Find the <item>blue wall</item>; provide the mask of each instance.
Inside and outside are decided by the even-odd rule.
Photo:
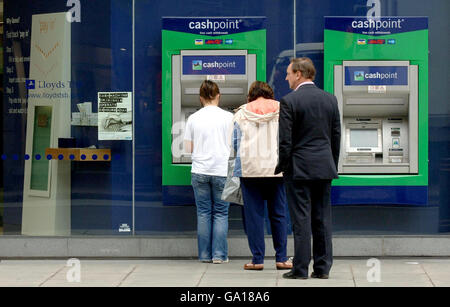
[[[285,51],[293,48],[294,40],[293,20],[293,1],[225,0],[168,0],[164,1],[136,0],[135,11],[135,166],[135,234],[194,232],[196,228],[195,206],[163,206],[161,182],[161,76],[161,17],[166,16],[267,16],[267,80],[272,80],[276,98],[280,98],[290,91],[284,78],[290,54]],[[430,153],[429,208],[385,206],[341,206],[333,208],[335,231],[346,233],[436,233],[450,230],[450,207],[448,189],[450,185],[450,115],[448,81],[449,67],[441,64],[448,63],[449,37],[442,34],[442,29],[449,29],[449,1],[430,1],[425,4],[420,0],[382,0],[382,15],[429,16],[430,48],[429,127],[430,138],[429,149]],[[72,90],[72,111],[76,110],[76,103],[92,101],[96,113],[97,91],[132,91],[133,68],[132,61],[132,0],[81,0],[81,23],[72,23],[72,78],[76,85]],[[112,149],[114,157],[112,162],[86,163],[76,162],[72,163],[72,226],[74,234],[118,234],[119,225],[123,223],[132,224],[132,143],[128,141],[97,141],[97,127],[72,127],[72,134],[82,146],[94,145]],[[26,117],[6,115],[4,103],[3,153],[9,155],[4,165],[5,203],[5,231],[9,234],[19,233],[20,229],[23,182],[23,159],[13,160],[11,154],[24,155]],[[296,1],[296,44],[323,43],[323,16],[363,16],[367,13],[366,0],[330,0]],[[67,11],[64,0],[41,0],[35,1],[17,0],[5,2],[5,16],[21,17],[31,23],[31,14]],[[314,59],[318,70],[317,85],[323,87],[323,51],[316,50],[308,53],[298,52],[296,56],[307,55]],[[232,207],[230,213],[230,232],[242,233],[241,207]],[[29,53],[29,42],[23,41],[22,50]],[[11,44],[10,40],[5,40],[6,45]]]

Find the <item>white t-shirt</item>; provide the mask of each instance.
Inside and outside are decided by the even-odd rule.
[[[185,133],[184,140],[193,142],[192,163],[192,173],[216,176],[220,176],[227,177],[228,160],[230,151],[228,136],[233,117],[232,113],[223,110],[216,106],[206,106],[193,114],[189,117],[185,129]]]

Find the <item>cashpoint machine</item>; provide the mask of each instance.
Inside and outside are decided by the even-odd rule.
[[[266,42],[265,17],[168,17],[163,19],[162,42],[162,167],[163,201],[164,205],[176,205],[193,204],[193,199],[188,196],[192,193],[190,184],[191,156],[183,150],[184,127],[189,116],[201,108],[199,97],[199,90],[201,83],[205,80],[211,80],[217,83],[221,92],[220,107],[231,112],[246,102],[248,90],[254,80],[266,81]]]
[[[383,17],[373,20],[362,17],[325,17],[325,61],[325,90],[332,93],[337,97],[341,120],[341,145],[338,169],[339,179],[333,181],[332,202],[339,205],[383,204],[427,206],[428,200],[428,41],[427,19],[419,17]]]
[[[418,98],[417,65],[409,65],[409,61],[343,61],[343,65],[334,65],[334,92],[337,98],[341,116],[341,130],[342,134],[341,151],[338,171],[342,174],[418,174]],[[384,86],[373,85],[369,91],[368,86],[373,83],[380,83]]]
[[[206,79],[212,80],[218,84],[221,96],[220,101],[220,107],[231,112],[247,101],[246,99],[249,86],[256,80],[256,54],[248,54],[247,50],[181,50],[180,55],[176,55],[172,56],[172,120],[174,124],[172,131],[172,163],[176,164],[191,163],[190,155],[185,153],[179,146],[184,136],[184,127],[188,117],[200,109],[201,107],[199,100],[199,89],[202,82]],[[178,122],[179,130],[176,126]]]

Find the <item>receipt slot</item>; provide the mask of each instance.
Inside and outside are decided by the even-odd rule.
[[[343,61],[343,64],[334,66],[334,91],[337,98],[341,117],[341,129],[342,133],[341,152],[339,163],[339,173],[344,174],[418,174],[418,65],[410,65],[408,61]]]
[[[265,17],[164,17],[162,21],[163,28],[162,33],[162,184],[163,204],[168,205],[191,205],[193,201],[191,182],[191,155],[185,152],[183,147],[184,131],[185,125],[190,115],[194,113],[202,107],[199,98],[199,91],[201,84],[204,80],[211,80],[218,84],[221,96],[219,107],[231,112],[246,102],[249,87],[255,80],[266,81],[266,42]]]

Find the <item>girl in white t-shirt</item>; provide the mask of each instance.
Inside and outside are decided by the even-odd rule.
[[[200,86],[200,101],[203,108],[190,116],[186,125],[184,141],[185,151],[192,153],[192,159],[191,182],[193,187],[197,211],[198,252],[200,261],[218,263],[228,262],[228,249],[227,240],[229,203],[221,200],[221,195],[226,181],[228,161],[230,150],[228,135],[233,116],[232,114],[219,108],[220,92],[217,84],[206,79]]]

